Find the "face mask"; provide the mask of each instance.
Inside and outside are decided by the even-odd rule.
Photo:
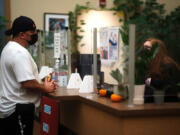
[[[32,45],[36,43],[38,39],[38,34],[34,34],[32,35],[31,36],[31,40],[26,42],[30,43],[28,44],[31,45]]]
[[[152,55],[152,51],[145,48],[144,48],[141,53],[143,54],[140,54],[144,57],[151,57]]]

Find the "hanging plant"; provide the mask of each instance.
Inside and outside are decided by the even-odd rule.
[[[177,8],[168,15],[166,16],[165,21],[165,25],[163,30],[162,31],[164,34],[164,42],[166,43],[168,52],[170,53],[168,54],[180,64],[180,37],[179,39],[180,35],[180,6],[177,7]]]
[[[80,20],[80,25],[79,27],[77,23],[78,23],[78,18],[81,14],[83,10],[84,11],[88,12],[89,8],[90,10],[89,5],[90,3],[88,2],[87,1],[85,6],[81,6],[77,4],[75,7],[74,11],[70,11],[69,14],[69,21],[70,27],[69,25],[71,32],[71,43],[72,59],[71,63],[72,67],[72,72],[75,72],[76,67],[77,69],[78,63],[78,57],[79,53],[78,49],[78,45],[82,39],[84,37],[78,33],[81,33],[85,31],[80,27],[80,26],[85,25],[85,21],[84,20]],[[79,46],[84,46],[84,44],[82,44]]]
[[[9,22],[6,18],[7,17],[1,16],[0,17],[0,31],[5,29],[6,23]],[[1,53],[1,52],[3,48],[2,41],[2,37],[0,37],[0,55]]]
[[[123,26],[122,26],[120,31],[124,45],[129,45],[129,24],[135,24],[136,26],[136,32],[135,49],[137,53],[140,48],[144,40],[150,37],[154,37],[158,38],[163,37],[162,31],[164,28],[164,22],[165,14],[164,5],[162,4],[157,3],[156,0],[148,0],[144,2],[140,0],[114,0],[114,4],[117,11],[123,11],[124,17],[124,19],[119,22],[123,22]],[[135,61],[135,65],[136,69],[135,72],[135,84],[144,84],[144,79],[146,75],[146,69],[142,67],[145,60],[145,59],[137,55],[136,56]]]
[[[75,11],[70,11],[69,14],[69,21],[70,27],[69,25],[71,32],[71,39],[72,53],[79,53],[78,50],[77,45],[78,47],[78,43],[82,40],[83,36],[77,33],[80,32],[80,33],[84,32],[82,28],[80,26],[79,27],[77,23],[78,19],[78,16],[80,16],[83,10],[88,11],[90,9],[89,6],[89,1],[88,3],[87,1],[86,6],[81,6],[77,4],[74,10]],[[80,20],[80,25],[85,25],[85,21],[84,20]],[[79,45],[81,46],[85,45],[83,44]]]

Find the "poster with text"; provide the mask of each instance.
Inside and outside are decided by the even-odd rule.
[[[103,28],[100,28],[99,31],[99,37],[98,50],[100,54],[101,60],[106,60],[117,61],[118,59],[118,46],[119,38],[118,40],[119,34],[119,28],[117,27],[107,27]]]

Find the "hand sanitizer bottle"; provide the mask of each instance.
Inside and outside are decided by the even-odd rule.
[[[55,63],[54,72],[54,76],[53,74],[54,78],[54,80],[58,86],[59,82],[59,67],[60,67],[59,63],[59,59],[56,59]]]

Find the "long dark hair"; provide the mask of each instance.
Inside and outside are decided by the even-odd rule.
[[[147,41],[151,42],[152,46],[157,44],[159,47],[158,51],[156,55],[152,61],[151,62],[149,67],[148,76],[160,78],[164,77],[163,76],[161,69],[161,67],[162,65],[171,64],[175,65],[180,71],[180,67],[173,59],[168,56],[168,53],[164,42],[158,39],[154,38],[150,38],[145,41]]]

